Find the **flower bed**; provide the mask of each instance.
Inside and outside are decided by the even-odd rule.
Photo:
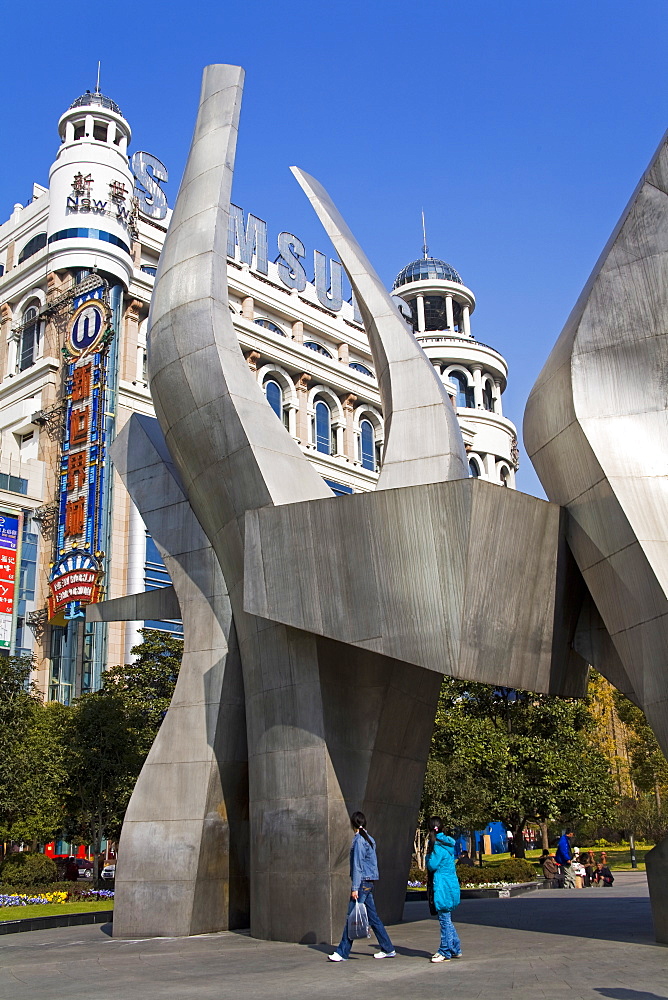
[[[75,902],[98,902],[114,898],[114,892],[109,890],[92,890],[73,892],[65,891],[16,892],[0,893],[0,907],[17,907],[33,905],[57,905]]]
[[[486,864],[482,867],[472,866],[457,866],[456,872],[462,889],[487,888],[504,889],[512,885],[532,882],[537,879],[537,872],[533,865],[523,859],[507,859],[495,864]],[[427,883],[426,874],[413,866],[409,874],[408,889],[414,889],[425,888]]]
[[[498,881],[496,882],[466,883],[461,883],[460,888],[464,890],[477,889],[505,889],[516,883]]]

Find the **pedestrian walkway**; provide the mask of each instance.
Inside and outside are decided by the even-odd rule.
[[[668,1000],[668,947],[654,945],[645,874],[620,872],[612,888],[540,891],[516,898],[465,900],[456,911],[455,920],[462,942],[464,959],[435,965],[427,961],[439,943],[438,922],[429,918],[426,902],[407,902],[404,922],[389,929],[398,954],[395,959],[373,960],[374,943],[356,941],[350,961],[333,965],[325,957],[332,948],[256,941],[246,934],[233,932],[182,939],[114,940],[108,929],[95,926],[56,929],[0,938],[0,1000],[189,1000],[343,1000],[346,996],[369,1000],[474,1000]]]

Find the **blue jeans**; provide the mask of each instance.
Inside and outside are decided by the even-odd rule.
[[[394,948],[385,928],[377,913],[373,896],[373,882],[363,882],[358,892],[358,901],[366,906],[369,923],[377,938],[380,949],[386,953],[392,952]],[[352,948],[352,942],[348,936],[346,920],[341,941],[336,950],[344,960],[348,958]],[[351,899],[348,908],[348,915],[352,910],[356,901]]]
[[[461,943],[451,919],[451,912],[441,911],[438,914],[441,933],[441,940],[438,952],[446,957],[453,957],[461,953]]]

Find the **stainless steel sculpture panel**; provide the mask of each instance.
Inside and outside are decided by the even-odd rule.
[[[387,882],[388,905],[398,917],[403,903],[399,873],[410,861],[410,820],[419,803],[420,781],[408,780],[416,765],[412,755],[395,754],[394,766],[378,768],[382,739],[395,727],[387,718],[410,714],[419,728],[411,742],[423,770],[438,691],[438,680],[414,668],[411,690],[397,684],[396,667],[370,654],[354,656],[337,645],[243,611],[244,515],[250,509],[329,497],[331,493],[269,407],[240,350],[227,305],[226,265],[229,201],[243,71],[233,67],[208,67],[204,76],[199,115],[185,174],[161,257],[151,311],[148,342],[151,389],[165,439],[195,517],[209,539],[227,586],[242,667],[247,721],[251,883],[250,924],[255,936],[290,940],[329,940],[337,933],[345,903],[347,818],[353,806],[374,800],[377,817],[387,811],[400,821],[393,838],[400,840],[385,868],[397,874]],[[365,696],[364,719],[343,742],[335,727],[342,716],[350,720],[360,713],[359,696],[366,691],[386,690],[384,700]],[[344,654],[355,667],[355,685],[340,691],[337,677]],[[115,934],[134,934],[134,924],[126,918],[133,906],[121,904]],[[151,808],[138,791],[132,803],[131,822]],[[129,862],[120,856],[121,894],[130,892]],[[393,781],[407,769],[406,780]]]
[[[151,421],[134,420],[113,451],[132,496],[165,553],[184,620],[187,654],[173,706],[134,792],[121,843],[115,935],[177,934],[249,924],[257,937],[309,942],[331,941],[338,935],[347,900],[348,813],[361,806],[383,830],[379,902],[389,920],[401,918],[414,826],[442,674],[575,696],[583,691],[587,661],[605,659],[610,679],[660,713],[659,681],[650,668],[663,646],[664,599],[651,517],[628,511],[615,482],[614,458],[598,456],[609,433],[590,405],[589,362],[610,352],[600,323],[587,319],[592,335],[579,341],[586,304],[560,344],[530,403],[528,433],[549,493],[570,510],[469,478],[458,422],[442,384],[326,192],[312,177],[294,170],[337,249],[362,311],[379,378],[387,433],[382,473],[375,493],[335,499],[268,405],[239,348],[227,303],[226,258],[230,197],[243,74],[238,67],[210,66],[205,71],[194,139],[157,274],[148,339],[151,388],[164,441]],[[620,269],[639,267],[646,280],[658,282],[664,263],[639,265],[640,253],[621,249],[602,296],[611,298]],[[91,616],[136,617],[143,598],[134,596],[90,612]],[[154,830],[164,838],[163,877],[149,865],[146,879],[140,874]],[[630,340],[616,355],[614,335],[612,371],[635,358]],[[658,512],[663,487],[654,481],[642,503]],[[636,630],[647,647],[635,659],[627,654],[628,637]],[[327,587],[314,594],[323,564],[329,568]],[[662,347],[644,358],[660,367]],[[155,483],[166,488],[165,503],[156,501]],[[638,486],[626,483],[629,497],[638,496]],[[626,417],[637,417],[629,395]]]
[[[239,654],[226,585],[211,545],[191,510],[155,419],[134,414],[112,446],[112,458],[164,559],[177,595],[184,626],[183,659],[173,699],[137,783],[123,824],[116,878],[115,919],[124,936],[139,937],[168,933],[181,935],[203,933],[238,924],[248,913],[248,771],[244,692]],[[110,614],[132,620],[147,617],[147,608],[129,606],[122,616],[110,601]]]
[[[580,581],[560,528],[561,510],[555,505],[472,478],[248,512],[246,523],[245,608],[252,612],[312,633],[330,637],[443,674],[483,682],[502,677],[504,685],[571,696],[583,696],[586,683],[586,664],[573,649],[579,609],[575,597]],[[311,584],[321,566],[328,565],[327,586],[315,592]],[[301,559],[291,569],[292,587],[285,587],[285,565],[298,547]]]
[[[664,138],[594,270],[531,393],[524,420],[525,444],[549,498],[568,509],[567,538],[591,597],[583,615],[590,616],[592,628],[584,628],[577,648],[642,708],[663,749],[668,754],[668,389],[668,136]],[[668,944],[668,896],[665,879],[668,840],[646,856],[657,939]]]
[[[307,195],[340,257],[352,287],[363,318],[379,383],[385,423],[385,446],[377,490],[467,478],[469,471],[461,432],[454,409],[441,380],[350,230],[322,185],[303,171],[293,166],[292,172]]]
[[[568,541],[594,602],[628,677],[628,692],[643,708],[664,749],[668,753],[668,535],[665,513],[668,499],[668,427],[666,358],[668,353],[668,147],[664,140],[602,255],[533,390],[527,406],[524,425],[525,444],[549,498],[568,508]]]

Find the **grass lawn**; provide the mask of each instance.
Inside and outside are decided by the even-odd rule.
[[[75,902],[63,904],[36,904],[24,906],[0,907],[0,921],[23,919],[48,916],[109,910],[113,909],[113,899],[91,902]]]
[[[607,852],[608,863],[612,870],[631,870],[630,848],[624,845],[602,848],[591,848],[597,862],[600,857],[601,849]],[[638,869],[644,871],[645,867],[644,859],[645,855],[654,845],[642,844],[636,844],[636,857]],[[483,860],[485,865],[493,866],[510,857],[508,853],[491,855],[485,855]],[[541,849],[526,851],[526,859],[533,862],[538,860],[542,853]],[[580,848],[581,854],[585,852],[586,848]],[[550,851],[554,854],[554,847]]]

